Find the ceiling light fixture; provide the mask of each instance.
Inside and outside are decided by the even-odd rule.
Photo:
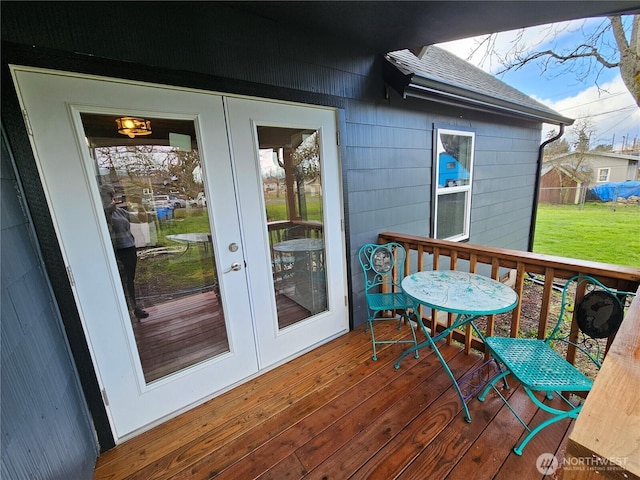
[[[131,138],[138,136],[148,135],[152,133],[151,128],[151,123],[149,120],[145,120],[141,118],[131,117],[123,117],[115,120],[118,128],[118,133],[129,136]]]

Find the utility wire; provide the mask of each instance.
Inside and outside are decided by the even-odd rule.
[[[569,107],[563,109],[563,111],[569,110],[577,108],[581,108],[581,107],[595,103],[601,102],[611,98],[612,98],[628,93],[626,92],[621,92],[614,94],[610,95],[603,99],[604,98],[599,98],[599,99],[588,102],[582,104]]]
[[[577,120],[580,119],[597,117],[598,116],[614,113],[623,113],[627,111],[629,111],[635,108],[638,108],[634,105],[628,105],[630,106],[620,108],[613,110],[608,111],[594,114],[588,114],[578,117],[574,118]]]
[[[605,134],[616,128],[621,124],[627,120],[627,117],[625,117],[617,123],[608,129],[598,134],[601,136]]]

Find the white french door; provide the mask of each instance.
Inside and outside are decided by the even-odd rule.
[[[251,272],[249,277],[254,305],[259,319],[255,322],[261,366],[272,365],[347,329],[347,318],[343,238],[341,230],[341,199],[334,113],[330,110],[228,97],[226,103],[239,188],[243,227],[246,237],[261,240],[246,243],[245,252]],[[270,207],[284,204],[292,221],[280,234],[267,226],[277,224],[271,217],[277,215],[277,210]],[[279,305],[287,303],[303,307],[302,315],[285,323]],[[285,186],[284,190],[293,194],[276,197],[268,191],[270,175]],[[273,289],[264,288],[271,276]],[[256,212],[261,215],[256,218],[243,212]],[[289,270],[282,262],[291,262]],[[293,177],[287,185],[287,176]]]
[[[347,330],[344,251],[340,226],[341,208],[334,113],[330,110],[227,97],[218,94],[28,68],[11,67],[19,98],[28,118],[32,146],[77,303],[116,441],[121,441],[232,386]],[[295,253],[277,251],[312,243],[314,247]],[[265,155],[271,152],[273,168],[265,175]],[[270,183],[275,177],[279,195],[271,194]],[[303,234],[294,239],[286,236],[302,227]]]

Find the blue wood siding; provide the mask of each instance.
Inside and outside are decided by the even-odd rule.
[[[540,142],[541,125],[418,100],[406,100],[391,92],[388,101],[348,102],[346,115],[347,123],[346,153],[343,160],[348,192],[349,236],[351,242],[354,320],[357,325],[366,320],[360,268],[355,255],[361,244],[377,240],[378,232],[389,231],[428,236],[430,232],[433,152],[433,124],[473,130],[476,134],[471,214],[470,243],[523,250],[527,249],[535,180],[537,153]]]
[[[0,175],[1,231],[2,240],[1,259],[1,447],[2,451],[1,474],[2,479],[54,478],[77,479],[92,478],[97,446],[89,415],[51,291],[26,211],[3,137]]]

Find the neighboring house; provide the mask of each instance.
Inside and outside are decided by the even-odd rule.
[[[572,152],[545,159],[541,172],[539,201],[545,203],[558,203],[563,204],[584,202],[588,190],[599,185],[636,180],[638,173],[639,157],[635,155],[630,155],[615,153],[592,151],[590,152]]]
[[[640,156],[608,152],[591,151],[587,152],[572,152],[556,156],[545,160],[545,165],[558,165],[563,166],[565,170],[581,172],[587,176],[591,186],[601,183],[632,181],[637,180]]]
[[[552,2],[545,7],[521,2],[471,2],[464,7],[448,2],[2,2],[2,476],[9,478],[91,478],[91,467],[99,450],[104,450],[201,401],[365,322],[363,283],[354,255],[361,244],[376,240],[379,232],[390,231],[463,240],[478,244],[526,250],[529,244],[539,170],[541,124],[570,124],[566,118],[442,50],[429,47],[419,58],[401,49],[527,25],[625,11],[627,2]],[[150,116],[154,130],[173,135],[183,151],[202,146],[206,196],[216,261],[220,265],[219,290],[233,346],[224,355],[151,383],[144,377],[109,237],[89,147],[112,134],[112,118],[126,116]],[[267,134],[289,134],[269,142],[270,148],[290,149],[293,140],[321,131],[324,259],[327,275],[325,312],[296,328],[279,330],[272,301],[272,276],[255,149]],[[456,179],[439,188],[439,155],[445,152],[455,158]]]
[[[562,204],[577,204],[584,200],[585,196],[590,184],[590,176],[589,174],[571,170],[559,165],[548,165],[543,166],[541,174],[539,202],[543,203]]]

